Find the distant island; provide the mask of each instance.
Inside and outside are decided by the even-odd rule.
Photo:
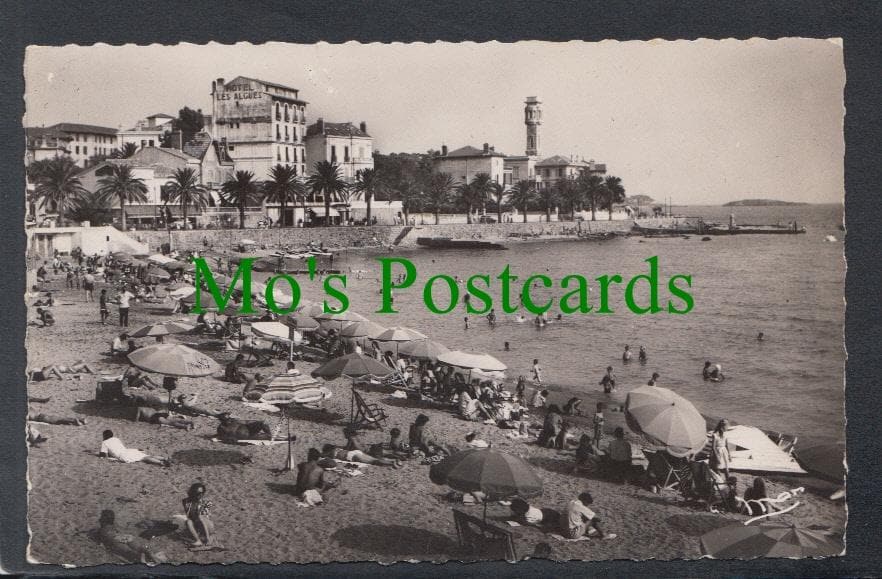
[[[809,205],[808,203],[802,202],[794,202],[766,199],[746,199],[726,203],[722,206],[726,207],[749,206],[792,206]]]

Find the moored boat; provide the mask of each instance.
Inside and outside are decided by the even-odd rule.
[[[459,240],[443,237],[418,237],[416,241],[417,245],[424,247],[446,249],[488,249],[501,250],[508,249],[503,245],[498,243],[486,241],[469,239]]]

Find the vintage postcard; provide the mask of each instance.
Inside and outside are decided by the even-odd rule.
[[[426,561],[801,558],[838,556],[845,552],[843,118],[844,56],[838,39],[646,41],[640,42],[39,46],[27,48],[25,64],[28,403],[29,559],[44,564]]]

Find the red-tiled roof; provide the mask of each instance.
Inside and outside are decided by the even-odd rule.
[[[368,133],[361,131],[359,127],[349,123],[337,123],[323,122],[324,128],[323,132],[319,131],[320,123],[317,122],[307,127],[307,136],[322,134],[330,136],[361,137],[371,137]]]
[[[54,129],[68,133],[86,133],[93,134],[116,135],[118,129],[93,125],[74,123],[58,123],[48,128]]]

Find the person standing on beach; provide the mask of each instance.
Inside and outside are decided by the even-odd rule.
[[[93,274],[89,271],[84,275],[83,282],[83,288],[85,291],[85,298],[87,302],[94,302],[94,297],[93,293],[95,281]]]
[[[119,302],[119,325],[123,327],[128,327],[129,318],[130,300],[136,296],[130,292],[126,286],[118,296]]]
[[[710,468],[719,474],[722,470],[727,478],[730,476],[729,467],[729,461],[730,457],[726,433],[730,424],[727,419],[721,419],[714,430],[712,436],[712,452],[709,463]]]
[[[542,385],[542,378],[541,374],[542,370],[538,359],[534,359],[533,361],[532,370],[531,368],[532,374],[533,382],[538,385]]]
[[[487,316],[487,319],[489,324],[491,328],[495,327],[497,318],[495,311],[495,309],[491,308],[490,312]]]
[[[603,427],[605,420],[603,413],[604,405],[602,402],[598,402],[596,406],[596,412],[593,419],[593,432],[594,444],[596,448],[600,449],[600,444],[604,436]]]
[[[616,377],[613,372],[613,366],[607,366],[607,372],[599,383],[603,387],[604,393],[608,394],[615,390],[616,384]]]

